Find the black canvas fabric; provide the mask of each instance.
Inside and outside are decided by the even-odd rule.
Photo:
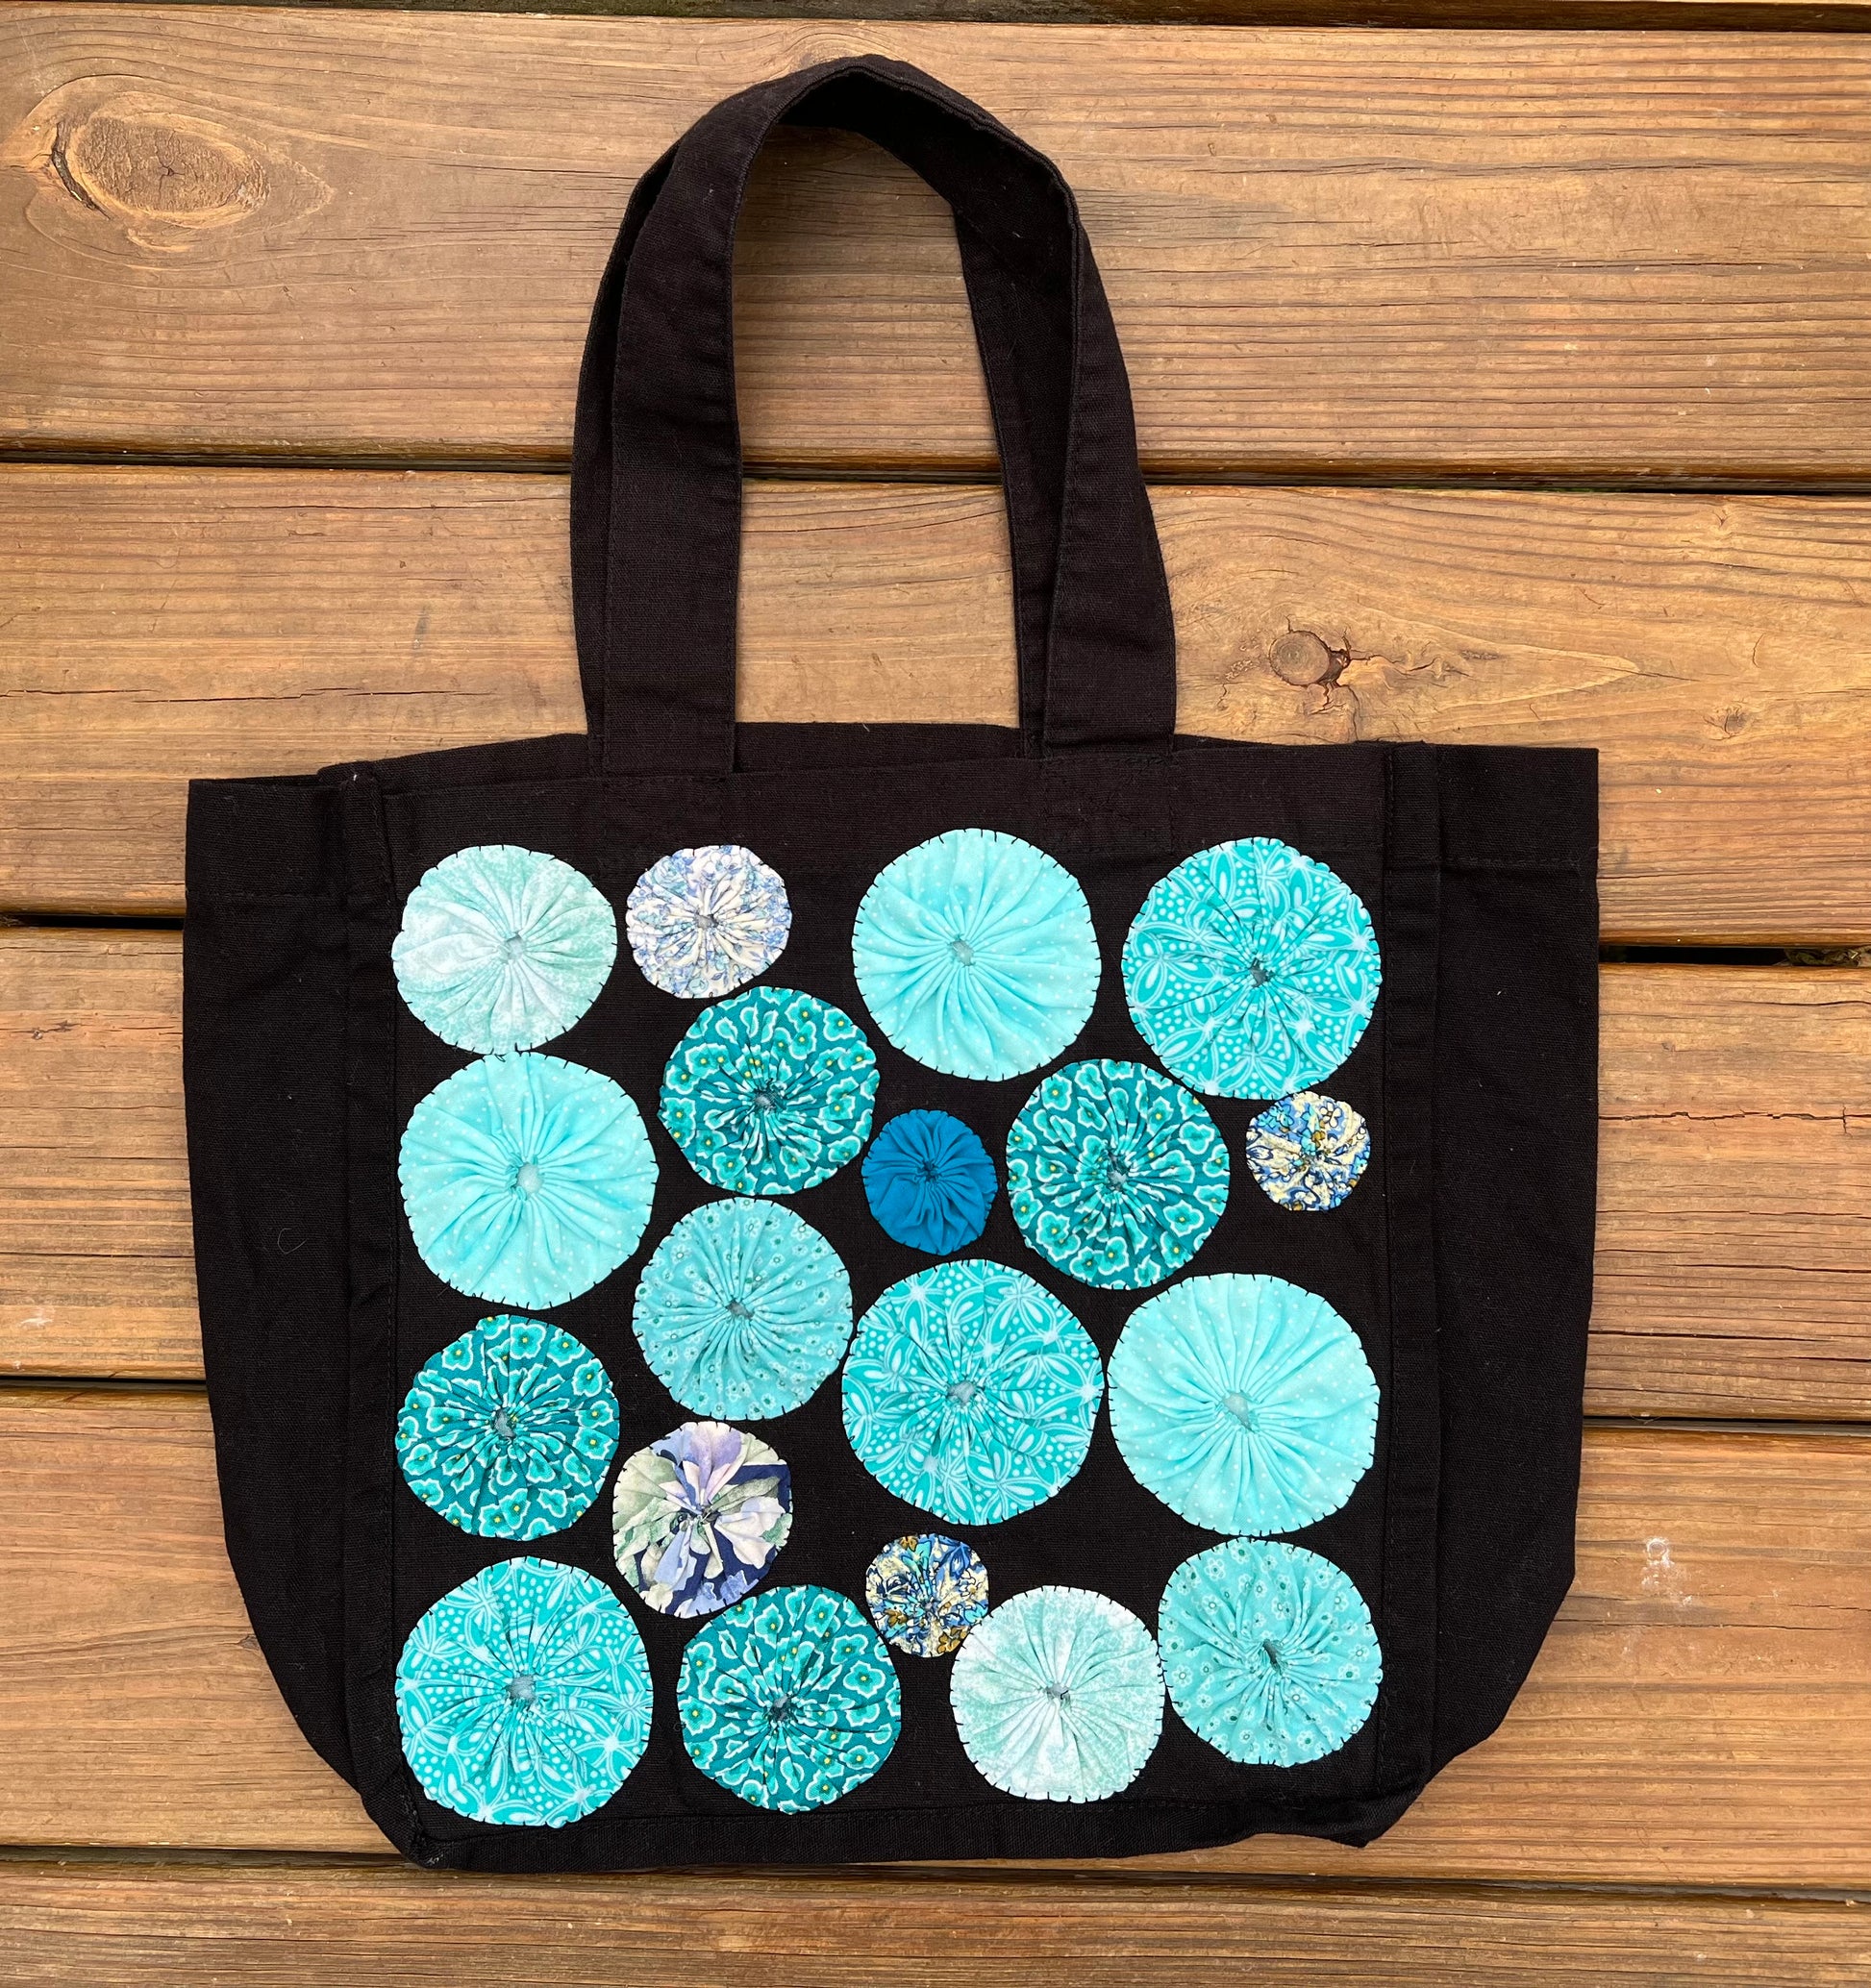
[[[572,519],[573,585],[588,733],[326,769],[313,778],[194,783],[188,823],[186,1072],[201,1317],[230,1553],[262,1649],[304,1732],[403,1852],[425,1864],[505,1870],[1165,1851],[1277,1829],[1362,1844],[1393,1823],[1440,1766],[1500,1722],[1569,1582],[1593,1233],[1596,1047],[1595,756],[1587,752],[1390,745],[1285,749],[1176,735],[1173,624],[1113,327],[1070,194],[1052,165],[973,106],[909,66],[870,58],[811,68],[736,96],[703,118],[638,185],[597,300],[579,394]],[[483,1826],[427,1800],[402,1757],[392,1686],[399,1649],[425,1608],[483,1567],[522,1553],[571,1562],[617,1587],[607,1491],[570,1529],[523,1545],[458,1530],[410,1494],[395,1463],[395,1417],[417,1368],[493,1308],[444,1286],[415,1254],[398,1195],[397,1140],[418,1100],[470,1058],[432,1036],[399,1003],[389,958],[404,902],[428,868],[465,846],[513,842],[572,862],[619,908],[648,865],[686,845],[746,843],[786,881],[793,933],[775,979],[839,1006],[864,1029],[879,1060],[878,1120],[919,1106],[958,1112],[997,1155],[1037,1075],[990,1084],[945,1077],[906,1057],[870,1025],[852,972],[852,919],[877,871],[914,843],[963,826],[1017,834],[1061,861],[1085,889],[1105,963],[1094,1013],[1064,1056],[1146,1059],[1115,962],[1150,886],[1189,854],[1235,837],[1277,836],[1334,868],[1369,907],[1385,959],[1376,1018],[1330,1087],[1368,1120],[1374,1155],[1359,1189],[1328,1220],[1294,1216],[1255,1189],[1240,1157],[1256,1101],[1206,1099],[1235,1161],[1235,1189],[1194,1269],[1269,1272],[1320,1294],[1356,1326],[1382,1393],[1375,1463],[1341,1510],[1292,1537],[1346,1570],[1372,1609],[1385,1674],[1371,1720],[1338,1752],[1293,1769],[1234,1764],[1168,1712],[1155,1755],[1124,1793],[1082,1805],[1002,1796],[969,1763],[948,1709],[948,1663],[901,1658],[902,1736],[880,1773],[830,1806],[791,1817],[750,1807],[690,1764],[676,1722],[676,1671],[697,1626],[629,1605],[647,1644],[657,1701],[648,1751],[612,1801],[562,1829]],[[732,239],[749,165],[778,121],[861,131],[921,173],[952,206],[1001,452],[1014,563],[1020,726],[736,726],[733,710],[741,473],[733,381]],[[641,1106],[661,1164],[651,1227],[623,1270],[549,1315],[601,1355],[620,1401],[620,1459],[686,1419],[644,1363],[630,1327],[636,1273],[678,1216],[715,1198],[655,1118],[663,1064],[698,1008],[650,985],[622,952],[603,993],[549,1052],[611,1075]],[[1154,1626],[1170,1571],[1214,1540],[1140,1487],[1117,1453],[1105,1408],[1079,1475],[1024,1517],[960,1532],[990,1560],[995,1602],[1046,1582],[1094,1588]],[[769,1432],[794,1471],[794,1529],[769,1578],[862,1597],[865,1564],[887,1539],[938,1523],[886,1493],[851,1454],[834,1379]],[[889,1239],[870,1215],[855,1163],[796,1200],[848,1266],[858,1310],[928,1259]],[[975,1253],[1020,1267],[1065,1302],[1106,1355],[1145,1292],[1089,1289],[1027,1249],[1002,1195]]]

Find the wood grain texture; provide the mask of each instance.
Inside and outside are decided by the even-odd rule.
[[[1604,923],[1616,938],[1850,945],[1871,931],[1871,499],[1168,487],[1156,496],[1178,609],[1184,728],[1215,735],[1323,744],[1363,737],[1597,745],[1603,758]],[[0,473],[0,538],[17,550],[0,574],[0,686],[12,751],[0,800],[0,903],[47,910],[179,911],[185,782],[581,728],[564,554],[566,484],[555,476],[14,466]],[[742,709],[748,717],[1005,721],[1013,709],[1006,537],[998,493],[986,488],[753,484],[742,592]]]
[[[1392,1832],[1362,1853],[1286,1838],[1143,1862],[1160,1869],[1827,1886],[1863,1884],[1871,1841],[1871,1440],[1851,1436],[1715,1435],[1609,1430],[1588,1436],[1577,1587],[1507,1724],[1494,1739],[1455,1764]],[[338,1850],[382,1848],[352,1797],[299,1740],[254,1644],[221,1552],[205,1404],[190,1397],[36,1393],[0,1398],[0,1737],[10,1768],[0,1786],[0,1838],[12,1843],[107,1843]]]
[[[467,1980],[483,1988],[861,1988],[964,1977],[984,1988],[1069,1981],[1077,1988],[1216,1988],[1247,1979],[1275,1988],[1846,1988],[1871,1969],[1871,1910],[1847,1902],[1709,1897],[1657,1898],[1471,1887],[1405,1888],[968,1876],[897,1874],[664,1876],[516,1880],[417,1870],[362,1858],[335,1866],[0,1863],[0,1935],[11,1981],[49,1988],[447,1988]]]
[[[1871,1420],[1871,972],[1629,967],[1605,971],[1599,1251],[1588,1405],[1599,1414]],[[0,934],[0,1138],[9,1189],[0,1200],[0,1372],[80,1377],[199,1379],[181,1108],[178,936],[22,931]]]
[[[1745,32],[1859,32],[1871,21],[1871,8],[1861,0],[787,0],[788,19],[812,20],[1131,26],[1144,25],[1265,27],[1292,25],[1466,29],[1647,30]],[[551,13],[689,19],[772,20],[771,0],[554,0]],[[519,0],[365,0],[365,4],[402,11],[504,12],[543,11]],[[318,7],[358,4],[358,0],[259,0],[259,4]],[[204,5],[245,4],[245,0],[197,0]]]
[[[511,15],[12,5],[0,22],[1,435],[38,450],[210,451],[416,460],[564,456],[576,358],[596,276],[634,177],[705,107],[732,88],[830,56],[874,49],[930,66],[1055,157],[1081,195],[1132,364],[1146,459],[1156,475],[1509,475],[1572,479],[1862,479],[1871,467],[1871,351],[1859,332],[1871,296],[1871,211],[1860,168],[1871,131],[1871,48],[1856,38],[1626,37],[985,25],[551,19]],[[991,452],[952,240],[939,203],[866,146],[793,134],[762,167],[742,251],[741,393],[751,455],[765,462],[981,468]]]

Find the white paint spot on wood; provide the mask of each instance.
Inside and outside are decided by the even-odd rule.
[[[1671,1544],[1666,1536],[1657,1535],[1645,1541],[1645,1568],[1640,1581],[1643,1593],[1657,1596],[1680,1606],[1685,1605],[1693,1599],[1686,1590],[1684,1573],[1672,1556]]]

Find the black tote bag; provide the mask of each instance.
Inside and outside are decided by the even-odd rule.
[[[572,576],[588,733],[190,789],[185,1071],[201,1311],[229,1551],[262,1648],[298,1724],[401,1851],[420,1863],[501,1870],[1163,1851],[1273,1829],[1364,1843],[1503,1717],[1569,1583],[1595,1198],[1595,756],[1584,752],[1406,745],[1284,749],[1177,736],[1171,613],[1114,330],[1070,194],[1047,160],[917,70],[864,58],[754,87],[707,114],[637,186],[598,297],[578,397]],[[920,173],[952,206],[1001,452],[1014,569],[1019,726],[736,725],[734,700],[741,471],[733,381],[732,239],[750,163],[777,121],[859,131]]]

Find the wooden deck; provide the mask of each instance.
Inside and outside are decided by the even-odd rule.
[[[670,19],[0,1],[0,1979],[51,1983],[886,1984],[957,1976],[994,1984],[1829,1984],[1871,1980],[1871,42],[1856,35],[1726,30],[1865,26],[1861,5],[1748,0],[1388,0],[1365,19],[1480,24],[1420,33],[1262,24],[1328,18],[1324,6],[1102,4],[1077,25],[991,0],[921,21]],[[1603,1171],[1578,1585],[1509,1722],[1364,1853],[1282,1837],[1142,1863],[537,1880],[427,1876],[402,1867],[289,1723],[249,1632],[220,1547],[190,1276],[178,1056],[185,782],[577,727],[563,539],[570,386],[591,286],[634,176],[701,108],[744,81],[868,47],[930,66],[1053,152],[1080,190],[1125,338],[1179,614],[1184,727],[1231,737],[1594,743],[1605,765]],[[940,204],[866,146],[794,133],[764,159],[741,253],[742,404],[752,462],[741,696],[748,716],[998,720],[1012,708],[1004,541],[983,396]]]

